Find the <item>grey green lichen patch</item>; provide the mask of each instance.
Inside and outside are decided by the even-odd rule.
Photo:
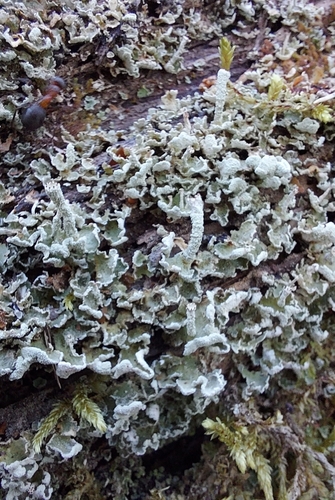
[[[111,83],[100,75],[102,71],[110,75],[110,79],[124,75],[138,78],[150,70],[177,74],[185,68],[184,59],[190,45],[217,37],[226,26],[233,23],[235,15],[230,16],[236,9],[235,3],[223,7],[226,15],[224,22],[220,7],[202,9],[201,5],[188,4],[185,0],[178,1],[168,7],[158,1],[150,4],[127,0],[122,1],[110,0],[85,2],[81,0],[56,3],[52,1],[12,3],[0,0],[0,40],[2,76],[0,86],[6,97],[0,104],[0,122],[4,127],[11,123],[16,107],[27,106],[36,96],[36,88],[43,89],[50,78],[57,72],[64,76],[70,86],[79,79],[82,87],[74,92],[85,97],[84,107],[87,111],[100,98],[99,93],[106,89],[110,93]],[[86,82],[82,82],[84,64],[90,74],[99,73],[92,78],[90,90],[85,89]],[[241,15],[248,24],[252,24],[248,10],[238,6]],[[127,89],[119,87],[119,93],[128,98]],[[101,110],[101,118],[111,113],[108,109]],[[21,129],[18,117],[15,121],[15,128]],[[197,62],[193,61],[190,66],[196,70]],[[95,92],[97,97],[84,94]]]
[[[63,123],[63,147],[16,144],[16,150],[4,153],[0,237],[1,286],[0,291],[0,374],[13,382],[34,374],[35,369],[54,375],[59,384],[74,380],[70,398],[59,402],[42,424],[35,422],[35,439],[31,431],[5,444],[0,463],[3,486],[9,498],[49,498],[59,483],[51,475],[53,466],[64,460],[78,460],[101,435],[121,455],[143,455],[188,432],[209,406],[226,397],[228,409],[239,419],[242,406],[260,398],[273,397],[274,386],[284,387],[294,378],[301,389],[316,384],[319,371],[329,369],[332,352],[335,271],[334,262],[335,226],[333,219],[335,183],[332,166],[333,111],[307,78],[302,92],[296,92],[296,82],[274,61],[296,47],[288,38],[285,47],[247,73],[248,81],[230,82],[229,68],[221,69],[216,84],[201,94],[179,98],[176,91],[167,91],[160,104],[123,133],[91,126],[74,137]],[[186,46],[187,14],[182,14],[181,3],[158,17],[157,45],[138,45],[137,16],[120,3],[72,2],[69,10],[51,13],[52,29],[60,30],[53,49],[39,39],[49,30],[16,22],[16,32],[5,27],[1,39],[14,49],[22,45],[23,54],[43,54],[44,67],[32,72],[33,58],[21,66],[29,77],[45,79],[54,69],[44,51],[58,51],[66,29],[68,44],[92,43],[97,35],[120,26],[128,38],[109,55],[111,72],[138,75],[141,69],[171,64],[177,72]],[[284,10],[271,10],[273,20],[284,15],[293,41],[299,36],[292,21],[299,14],[287,5]],[[239,10],[250,20],[257,6],[232,2],[228,7],[233,18]],[[303,19],[311,33],[324,41],[312,21],[312,9],[306,9]],[[247,465],[257,472],[267,464],[263,454],[255,468],[256,443]],[[16,13],[4,1],[8,16],[17,21]],[[175,30],[174,23],[183,16],[185,26]],[[170,42],[175,49],[173,53],[163,52]],[[269,491],[267,473],[261,489]],[[333,385],[330,372],[322,379]],[[87,392],[78,397],[80,383]],[[327,421],[326,438],[332,432]],[[124,65],[116,65],[116,55]]]

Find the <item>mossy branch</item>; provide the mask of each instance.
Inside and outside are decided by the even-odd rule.
[[[72,401],[73,408],[77,415],[82,418],[86,420],[98,430],[102,432],[106,432],[107,426],[105,422],[100,409],[97,404],[92,401],[86,394],[85,390],[78,390],[75,396]]]
[[[282,91],[284,86],[284,82],[282,78],[278,75],[277,74],[273,74],[271,78],[270,87],[269,85],[268,94],[268,98],[270,101],[277,100],[280,95]]]
[[[54,430],[57,424],[64,415],[73,411],[81,418],[89,422],[93,427],[102,432],[106,432],[107,427],[100,409],[97,404],[88,397],[85,389],[81,388],[76,390],[75,395],[72,401],[68,400],[64,400],[56,404],[48,416],[44,419],[32,441],[33,447],[35,452],[39,453],[44,439]]]
[[[248,467],[254,470],[257,474],[259,484],[264,493],[266,500],[274,500],[273,494],[271,474],[272,470],[268,460],[257,450],[258,441],[256,428],[249,429],[245,426],[236,426],[235,431],[230,430],[227,425],[218,418],[214,421],[207,417],[202,424],[206,431],[206,433],[212,437],[218,437],[220,441],[224,442],[229,450],[231,455],[234,459],[240,471],[244,474]]]
[[[221,66],[221,68],[226,70],[229,71],[230,69],[234,54],[235,47],[231,45],[229,41],[226,37],[222,37],[219,44],[219,51]]]
[[[331,107],[328,105],[322,104],[318,104],[312,109],[311,114],[311,116],[316,119],[324,123],[328,123],[331,121],[333,121],[333,117],[331,111]]]
[[[53,409],[47,417],[43,421],[39,429],[34,437],[32,442],[33,446],[35,452],[39,453],[44,439],[51,433],[56,426],[60,419],[67,413],[71,410],[71,402],[67,399],[56,404]]]

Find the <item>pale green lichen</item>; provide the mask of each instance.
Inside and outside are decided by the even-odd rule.
[[[301,429],[305,429],[304,413],[322,425],[323,448],[319,455],[300,444],[291,449],[283,433],[302,442],[288,425],[284,430],[278,421],[267,424],[277,428],[272,442],[292,451],[297,460],[289,462],[294,474],[289,491],[293,499],[310,492],[315,483],[319,497],[331,498],[332,465],[322,456],[332,450],[332,427],[322,411],[333,403],[334,383],[330,367],[334,353],[332,315],[335,309],[334,222],[332,151],[333,129],[331,103],[306,79],[304,88],[297,92],[292,78],[277,61],[299,58],[315,39],[331,71],[330,48],[335,42],[332,24],[327,47],[313,10],[285,2],[277,7],[267,2],[214,2],[211,12],[179,1],[155,17],[140,9],[134,14],[128,2],[74,2],[57,10],[46,1],[48,16],[33,16],[27,2],[17,9],[3,0],[0,14],[4,72],[2,87],[9,94],[0,105],[0,120],[9,124],[18,104],[32,102],[38,92],[32,84],[23,86],[24,98],[16,82],[23,74],[43,84],[55,73],[56,61],[75,46],[70,56],[80,67],[98,50],[100,75],[83,90],[97,93],[85,99],[95,110],[103,99],[103,113],[86,123],[74,108],[62,122],[56,147],[42,129],[28,142],[23,134],[3,156],[0,262],[2,274],[0,293],[0,374],[11,382],[34,376],[34,370],[74,387],[68,403],[62,402],[44,419],[36,434],[8,440],[0,462],[3,488],[10,498],[27,498],[29,487],[36,498],[50,498],[66,467],[82,470],[100,454],[96,438],[105,432],[106,471],[104,492],[112,485],[114,498],[123,500],[128,493],[117,490],[118,474],[125,466],[125,457],[145,454],[192,431],[209,406],[214,411],[223,399],[226,412],[239,420],[244,410],[253,416],[239,427],[240,449],[234,445],[234,436],[226,443],[241,472],[248,466],[258,474],[258,482],[267,498],[271,498],[272,481],[265,440],[248,441],[257,407],[269,412],[273,404],[284,404],[285,388],[290,387]],[[266,14],[272,23],[281,18],[290,32],[282,45],[271,31],[268,35],[275,49],[256,62],[240,81],[233,83],[229,73],[233,50],[230,45],[216,83],[201,95],[181,97],[172,89],[163,96],[161,105],[151,109],[127,131],[115,132],[109,119],[111,92],[107,74],[141,76],[144,69],[178,72],[184,67],[190,40],[218,39],[239,15],[239,25],[232,30],[235,37],[256,37],[258,32],[244,29],[251,25],[255,12]],[[226,474],[216,498],[240,494],[240,486],[229,483],[234,474]],[[278,490],[285,499],[285,458],[270,463],[280,474]],[[248,496],[261,496],[251,472]],[[312,415],[306,401],[323,409]],[[306,32],[298,34],[297,21],[306,23]],[[310,430],[311,439],[320,442],[316,427]],[[324,88],[332,82],[325,69]],[[200,484],[190,498],[199,499]],[[118,458],[106,457],[112,447]],[[70,416],[60,410],[68,404]],[[88,393],[77,392],[83,383]],[[321,474],[313,460],[325,468]],[[227,455],[222,463],[232,466]],[[17,117],[13,126],[22,127]]]
[[[60,231],[64,233],[64,235],[69,236],[77,235],[77,230],[76,228],[74,215],[70,205],[64,197],[60,187],[56,182],[52,181],[46,184],[45,187],[46,193],[47,193],[57,209],[57,212],[53,219],[53,234],[52,236],[57,238],[56,234]]]

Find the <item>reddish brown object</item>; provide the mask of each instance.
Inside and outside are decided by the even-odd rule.
[[[28,107],[22,110],[20,118],[23,125],[26,129],[32,131],[37,129],[43,125],[44,120],[46,116],[46,109],[50,103],[59,93],[66,86],[65,82],[62,78],[58,77],[53,77],[50,81],[48,86],[47,86],[43,95],[39,100]]]
[[[34,103],[30,106],[22,110],[20,118],[23,125],[26,129],[32,131],[37,129],[42,126],[43,123],[46,116],[46,112],[44,108],[38,103]]]

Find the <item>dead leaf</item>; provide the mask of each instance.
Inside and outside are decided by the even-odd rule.
[[[5,143],[4,141],[2,144],[0,140],[0,152],[8,152],[10,148],[13,138],[10,134],[6,140]]]

